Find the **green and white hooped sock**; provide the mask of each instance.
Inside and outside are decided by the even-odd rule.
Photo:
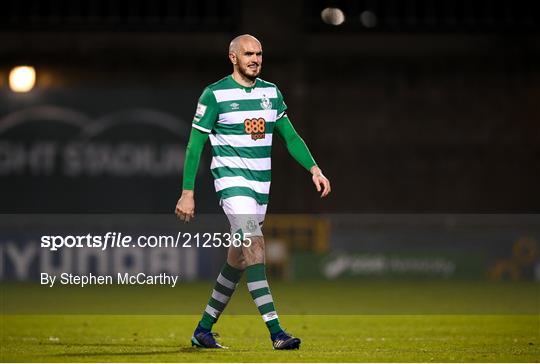
[[[217,278],[217,280],[208,303],[206,307],[199,325],[205,329],[210,330],[217,321],[219,317],[224,310],[232,295],[244,271],[235,268],[231,266],[226,262]]]
[[[262,263],[249,266],[246,268],[248,289],[267,327],[271,334],[274,334],[282,331],[269,287],[266,277],[265,270],[265,265]]]

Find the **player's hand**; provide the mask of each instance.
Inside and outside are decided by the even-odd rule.
[[[175,213],[179,219],[183,221],[188,222],[194,217],[195,213],[194,190],[184,190],[176,205]]]
[[[313,182],[315,185],[318,192],[322,191],[321,196],[321,198],[326,197],[331,191],[331,187],[330,182],[322,173],[322,172],[319,167],[315,166],[313,167],[312,167],[310,171],[312,174],[312,178]]]

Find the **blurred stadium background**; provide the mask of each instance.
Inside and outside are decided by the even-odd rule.
[[[81,273],[81,258],[69,258],[67,250],[50,258],[37,247],[37,233],[46,229],[100,229],[104,226],[149,231],[183,229],[171,216],[180,191],[184,151],[197,98],[204,87],[230,72],[227,44],[236,34],[251,33],[262,41],[265,54],[262,77],[278,84],[284,93],[291,118],[333,184],[332,197],[320,201],[305,171],[294,162],[280,142],[274,146],[272,198],[266,227],[269,266],[274,276],[286,279],[319,279],[391,277],[527,280],[539,280],[540,202],[540,56],[538,3],[526,1],[415,0],[287,1],[154,0],[120,1],[5,0],[0,5],[0,202],[2,237],[0,273],[3,280],[32,281],[40,271],[65,269]],[[186,280],[213,279],[225,252],[182,251],[180,258],[166,267],[181,272]],[[219,211],[208,168],[209,160],[207,152],[198,176],[197,201],[200,220],[206,221]],[[165,258],[139,253],[113,266],[84,264],[84,269],[110,273],[139,267],[160,266]],[[30,65],[35,71],[35,86],[27,92],[15,92],[13,68]]]

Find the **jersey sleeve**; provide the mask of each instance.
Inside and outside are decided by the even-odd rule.
[[[285,104],[283,95],[282,94],[280,90],[276,87],[278,103],[277,101],[277,115],[276,120],[278,120],[284,116],[286,116],[287,105]]]
[[[199,99],[194,117],[192,123],[193,128],[195,128],[203,132],[210,134],[216,122],[218,113],[218,109],[217,102],[213,93],[209,88],[205,88],[205,89]]]
[[[298,134],[287,116],[286,115],[276,122],[275,129],[277,133],[284,141],[289,152],[298,163],[302,165],[308,172],[312,167],[317,165],[303,139]]]
[[[183,190],[193,190],[194,188],[196,175],[198,170],[201,154],[205,144],[209,137],[207,133],[202,132],[195,128],[192,128],[188,144],[186,150],[185,158],[184,162],[183,179]]]

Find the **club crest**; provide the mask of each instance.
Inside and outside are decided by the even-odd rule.
[[[263,94],[263,96],[260,104],[262,108],[267,110],[272,108],[272,103],[268,97],[265,97],[267,96]]]
[[[255,232],[255,231],[257,228],[257,223],[255,222],[256,221],[251,219],[247,221],[246,226],[247,231],[251,233]]]

